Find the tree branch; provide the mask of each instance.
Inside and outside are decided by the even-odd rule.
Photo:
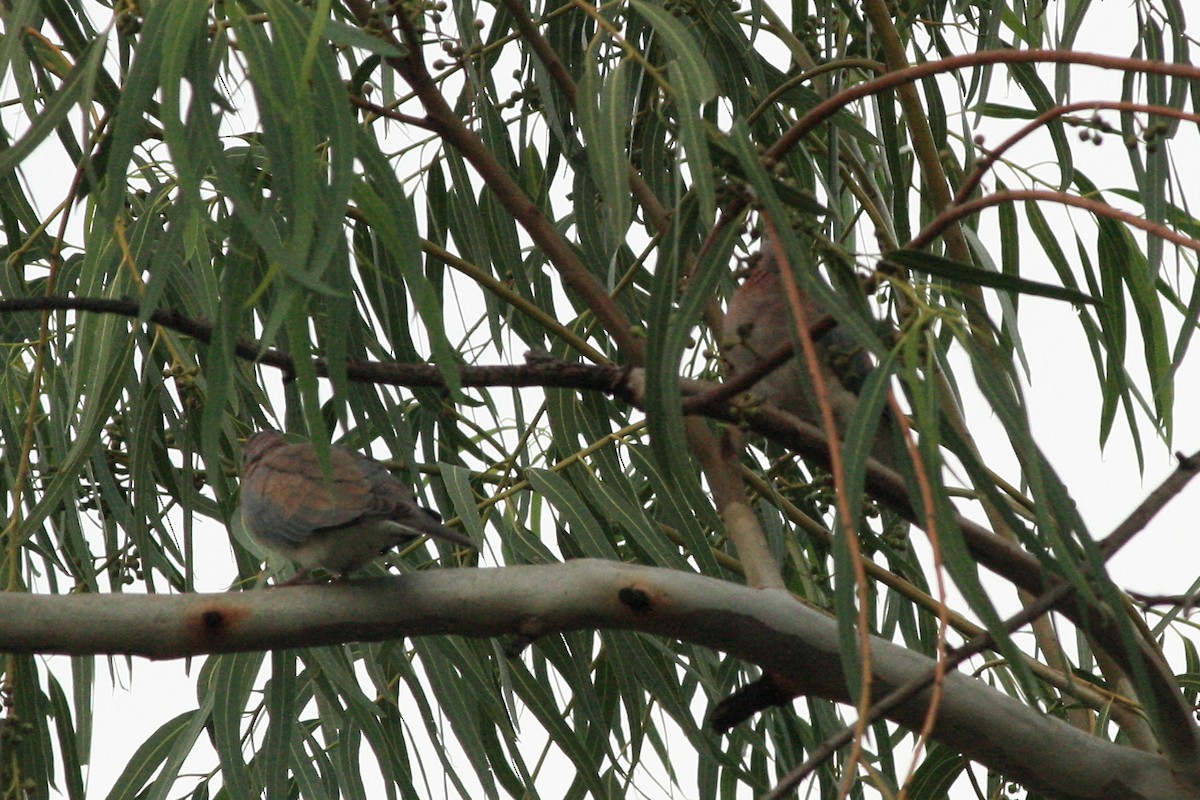
[[[573,630],[622,629],[669,637],[724,651],[795,679],[806,692],[840,702],[848,700],[836,624],[831,617],[804,606],[783,592],[758,590],[679,571],[587,559],[552,565],[433,570],[395,578],[224,594],[164,595],[56,595],[0,594],[0,650],[11,653],[120,654],[165,659],[206,654],[384,640],[420,635],[517,636],[530,639]],[[1066,798],[1200,798],[1200,788],[1180,785],[1160,757],[1092,737],[957,672],[947,676],[934,737],[1029,788]],[[878,692],[885,692],[921,674],[933,662],[905,648],[879,639],[872,642]],[[889,712],[893,721],[918,728],[927,709],[928,694],[920,694]]]
[[[1200,240],[1178,233],[1164,225],[1150,221],[1097,200],[1046,190],[1004,190],[952,206],[930,221],[918,235],[904,247],[914,249],[920,249],[929,245],[944,229],[960,219],[986,208],[1008,202],[1031,200],[1052,202],[1086,210],[1098,216],[1113,219],[1178,245],[1200,252]]]
[[[622,367],[575,364],[545,359],[535,359],[523,366],[505,365],[480,367],[460,366],[461,383],[465,386],[551,386],[611,391],[628,371]],[[347,376],[353,381],[409,387],[446,388],[438,368],[424,363],[390,363],[353,359],[346,361]],[[105,313],[134,318],[140,317],[142,310],[137,301],[81,297],[44,296],[0,300],[0,314],[25,311],[70,310]],[[234,346],[234,354],[243,359],[282,370],[285,380],[295,379],[296,363],[292,355],[249,339],[238,339]],[[208,320],[190,317],[169,309],[156,309],[147,316],[148,321],[191,337],[205,344],[211,344],[215,326]],[[329,377],[326,359],[318,357],[311,361],[318,377]]]
[[[810,109],[773,145],[764,153],[764,158],[780,160],[806,135],[831,116],[850,104],[865,97],[932,76],[972,67],[1003,63],[1048,63],[1077,64],[1131,72],[1173,76],[1194,80],[1200,78],[1200,68],[1192,65],[1113,56],[1068,50],[1034,50],[983,51],[943,58],[892,72],[841,91]]]

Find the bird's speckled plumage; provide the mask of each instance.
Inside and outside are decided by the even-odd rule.
[[[297,562],[301,568],[288,583],[300,581],[312,567],[321,566],[343,577],[391,547],[423,534],[473,548],[470,538],[441,524],[438,515],[416,504],[411,491],[377,461],[336,445],[330,446],[329,475],[323,471],[315,448],[310,442],[290,443],[277,431],[263,430],[245,442],[241,486],[242,515],[247,531],[265,546]]]

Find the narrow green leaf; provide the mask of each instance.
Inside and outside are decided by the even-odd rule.
[[[210,656],[205,665],[199,688],[202,709],[210,707],[213,744],[220,762],[223,782],[232,797],[251,797],[260,795],[261,786],[251,784],[252,777],[246,765],[242,750],[242,718],[247,712],[246,706],[253,690],[265,655],[260,652]]]
[[[1056,103],[1035,70],[1034,65],[1013,63],[1009,65],[1013,77],[1022,88],[1039,114],[1051,109]],[[1064,190],[1074,181],[1074,171],[1073,152],[1067,137],[1064,124],[1061,119],[1055,119],[1047,123],[1046,127],[1055,151],[1055,160],[1061,172],[1060,189]]]
[[[593,183],[603,197],[608,225],[600,224],[609,252],[614,252],[623,239],[630,220],[631,206],[628,179],[628,158],[625,150],[623,133],[626,127],[628,79],[629,66],[627,61],[621,60],[605,79],[601,69],[600,48],[606,45],[606,37],[596,36],[587,50],[586,66],[580,81],[575,110],[580,130],[587,142],[587,167]]]
[[[30,155],[65,119],[68,113],[79,103],[84,103],[91,99],[97,73],[106,51],[106,39],[102,37],[90,42],[82,58],[76,63],[71,72],[58,91],[52,94],[43,111],[19,140],[0,152],[0,176],[5,176],[26,160]]]
[[[472,660],[464,657],[463,649],[444,640],[417,640],[412,644],[421,657],[421,661],[437,701],[436,718],[448,720],[478,779],[482,784],[485,795],[490,798],[498,796],[491,767],[484,756],[485,750],[479,728],[489,722],[481,718],[480,704],[494,702],[490,696],[486,701],[475,695],[474,688],[491,685],[485,681],[472,682],[458,674],[457,664]],[[450,778],[458,787],[462,785],[453,762],[444,758],[444,765]]]
[[[928,752],[915,772],[909,786],[909,796],[914,800],[940,800],[945,797],[967,765],[962,755],[938,743],[931,743]]]
[[[72,676],[72,701],[76,714],[75,726],[76,750],[81,756],[83,763],[90,763],[90,755],[92,748],[93,716],[93,705],[95,678],[95,656],[77,656],[71,658]]]
[[[300,739],[294,740],[291,746],[290,759],[293,771],[292,776],[303,797],[307,799],[318,800],[339,798],[336,789],[331,779],[332,768],[324,754],[320,749],[310,731],[304,736],[311,749],[306,751]],[[317,763],[324,767],[324,780],[321,771],[317,769]]]
[[[60,760],[63,769],[67,796],[73,800],[83,800],[85,793],[82,771],[81,753],[76,748],[77,741],[72,723],[71,710],[64,691],[53,673],[47,675],[50,703],[55,723]]]
[[[71,432],[69,449],[57,464],[56,473],[39,498],[37,504],[22,521],[20,538],[27,539],[58,506],[65,494],[78,483],[79,471],[90,458],[99,441],[99,434],[124,386],[123,374],[128,370],[132,361],[135,340],[129,333],[129,324],[125,319],[112,315],[84,315],[77,328],[79,380],[72,389],[74,406],[81,414]],[[124,283],[116,282],[110,290],[119,294]],[[64,430],[68,430],[69,420],[60,420]]]
[[[650,556],[649,563],[690,572],[689,564],[653,525],[641,507],[628,503],[612,491],[609,481],[602,481],[590,470],[582,480],[588,481],[588,500],[599,509],[603,509],[609,520],[619,526],[628,540]]]
[[[577,779],[581,780],[596,797],[606,797],[610,794],[599,779],[598,770],[600,762],[599,754],[585,744],[578,735],[567,723],[559,708],[559,703],[543,684],[532,676],[521,661],[513,661],[510,665],[514,688],[523,701],[545,728],[551,739],[571,761],[575,768]]]
[[[926,252],[901,249],[886,253],[886,259],[906,268],[928,273],[963,283],[991,287],[1019,294],[1025,294],[1076,303],[1099,305],[1101,301],[1087,294],[1075,289],[1054,286],[1008,274],[986,271],[971,265],[962,264],[951,259]]]
[[[718,89],[716,80],[700,46],[691,32],[675,17],[662,7],[642,0],[633,0],[632,7],[652,25],[656,33],[664,39],[667,45],[680,63],[682,70],[689,75],[688,85],[693,91],[689,98],[696,103],[704,103],[716,96]]]
[[[440,298],[421,271],[419,259],[420,239],[411,200],[404,193],[391,170],[370,142],[363,142],[357,154],[367,168],[366,180],[356,183],[353,192],[354,200],[371,224],[374,233],[388,249],[399,267],[416,309],[424,321],[432,352],[431,360],[439,369],[442,377],[452,394],[459,390],[460,382],[457,366],[461,359],[446,337]]]
[[[341,648],[311,648],[301,651],[300,656],[312,671],[317,703],[342,709],[338,729],[338,744],[332,763],[339,778],[338,785],[343,792],[352,796],[365,796],[361,775],[362,769],[357,753],[361,739],[365,737],[373,750],[385,781],[403,785],[409,783],[407,761],[398,757],[395,744],[380,721],[380,708],[364,694],[346,650]]]
[[[198,717],[205,718],[201,711],[195,710],[182,713],[162,725],[138,748],[124,768],[108,796],[108,800],[133,800],[142,796],[141,790],[171,752],[175,744],[188,730]]]
[[[663,38],[675,58],[668,68],[670,84],[677,107],[676,121],[688,160],[690,175],[699,198],[701,218],[706,225],[712,219],[715,206],[715,190],[704,125],[699,108],[714,98],[718,90],[716,81],[702,51],[691,32],[663,8],[641,0],[633,0],[633,8],[652,25],[657,35]]]
[[[268,717],[266,737],[257,755],[259,763],[257,771],[262,775],[262,781],[267,797],[285,797],[288,786],[288,772],[293,766],[292,751],[299,738],[297,730],[297,716],[300,709],[297,702],[300,697],[297,679],[297,656],[293,650],[280,650],[271,652],[271,664],[270,677],[264,691],[264,704]]]
[[[174,738],[164,759],[162,768],[148,787],[149,791],[139,795],[139,800],[160,800],[175,796],[179,789],[178,782],[180,771],[193,752],[200,735],[209,723],[216,698],[210,693],[191,717],[187,724]]]
[[[701,254],[687,288],[680,298],[677,285],[681,277],[677,272],[678,258],[668,257],[656,272],[651,292],[652,305],[647,321],[648,330],[645,406],[652,447],[661,470],[677,476],[695,473],[686,454],[677,444],[686,438],[681,408],[680,361],[705,305],[710,302],[721,279],[726,275],[737,234],[737,225],[727,225]]]
[[[548,470],[530,469],[525,474],[533,489],[548,500],[558,511],[564,523],[563,535],[569,536],[572,542],[576,543],[587,556],[619,560],[616,550],[603,534],[603,526],[592,514],[575,490],[562,476]]]

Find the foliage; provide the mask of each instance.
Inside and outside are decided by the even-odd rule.
[[[1195,134],[1186,96],[1199,84],[1179,0],[1136,3],[1119,24],[1138,24],[1137,60],[1076,52],[1091,4],[805,3],[736,2],[500,3],[239,2],[8,2],[0,53],[7,93],[0,167],[1,319],[5,353],[0,429],[6,514],[0,580],[9,593],[191,592],[214,528],[230,530],[239,588],[254,587],[263,559],[236,517],[240,440],[264,425],[389,454],[428,502],[480,543],[482,564],[552,563],[579,557],[614,559],[766,586],[775,564],[786,590],[838,615],[849,697],[871,704],[856,676],[872,669],[860,635],[867,630],[930,657],[944,654],[944,635],[991,635],[1003,661],[985,676],[995,689],[1105,739],[1164,740],[1183,723],[1139,656],[1160,646],[1104,571],[1119,541],[1090,531],[1032,431],[1025,396],[1028,351],[1054,343],[1022,338],[1022,327],[1046,302],[1071,303],[1094,362],[1098,441],[1127,430],[1143,459],[1171,440],[1178,375],[1200,315],[1194,260],[1200,226],[1183,201],[1172,141]],[[501,641],[449,637],[209,656],[196,673],[196,694],[131,757],[111,796],[367,796],[382,782],[389,796],[596,796],[733,796],[764,792],[858,714],[815,695],[718,736],[702,725],[712,705],[759,671],[698,644],[604,629],[543,637],[514,657]],[[820,447],[795,459],[774,439],[752,435],[741,473],[718,455],[721,437],[760,418],[754,401],[714,402],[685,417],[686,378],[719,380],[720,301],[735,288],[734,263],[768,222],[776,227],[798,288],[817,298],[880,366],[832,463]],[[82,796],[95,742],[93,657],[47,664],[16,653],[0,659],[6,718],[0,725],[0,797]],[[814,794],[892,795],[902,784],[920,732],[876,722],[855,765],[848,751],[817,766]],[[1004,624],[1007,583],[1034,592],[1054,576],[1075,592],[1081,646],[1061,650],[1050,627],[1023,653]],[[889,390],[911,417],[919,460],[898,491],[865,465]],[[967,760],[943,741],[919,763],[909,797],[942,797]],[[572,381],[571,366],[644,367],[644,395],[614,397]],[[990,562],[955,507],[972,510],[1025,551],[1017,571]],[[539,387],[469,369],[519,361],[528,349],[557,360],[562,377]],[[1129,161],[1131,184],[1079,169],[1072,131]],[[970,434],[998,422],[1016,460],[1006,481],[990,469]],[[730,521],[744,483],[770,545],[766,562],[741,550],[762,533]],[[1095,96],[1072,85],[1084,63],[1119,71],[1122,96]],[[435,364],[411,380],[364,379],[364,363]],[[1034,170],[1008,148],[1031,139],[1053,147],[1053,164]],[[373,566],[407,571],[431,565],[423,545]],[[962,609],[932,598],[940,569],[956,586]],[[964,419],[962,396],[979,393],[988,412]],[[206,736],[216,755],[196,776],[190,770]],[[694,770],[671,757],[685,739],[696,754]],[[81,300],[124,302],[123,314],[92,310]],[[470,568],[472,556],[443,553],[442,567]],[[980,563],[1007,582],[1000,591],[981,580]],[[978,791],[993,797],[1004,778],[993,771]],[[1096,641],[1115,652],[1115,664],[1097,663]],[[994,145],[991,132],[1029,127]]]

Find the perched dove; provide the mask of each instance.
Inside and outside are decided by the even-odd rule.
[[[723,339],[727,377],[732,378],[770,356],[780,345],[793,337],[794,324],[780,275],[781,265],[775,254],[775,245],[765,237],[757,260],[730,301],[724,324]],[[854,414],[858,400],[857,392],[874,365],[863,349],[845,330],[835,327],[815,341],[828,398],[840,433],[844,435]],[[810,392],[812,382],[804,371],[803,356],[799,354],[757,382],[752,389],[756,395],[811,424],[821,426],[819,407]],[[891,421],[885,414],[871,454],[888,466],[894,466]],[[802,290],[800,297],[807,323],[811,324],[824,315],[824,310]]]
[[[299,570],[286,584],[300,583],[313,567],[323,567],[343,578],[393,546],[424,534],[467,547],[475,547],[469,538],[440,524],[439,515],[415,503],[413,493],[379,462],[333,444],[329,453],[330,476],[326,476],[312,442],[289,443],[278,431],[264,429],[245,442],[241,488],[242,516],[247,530],[265,546],[297,562]]]

